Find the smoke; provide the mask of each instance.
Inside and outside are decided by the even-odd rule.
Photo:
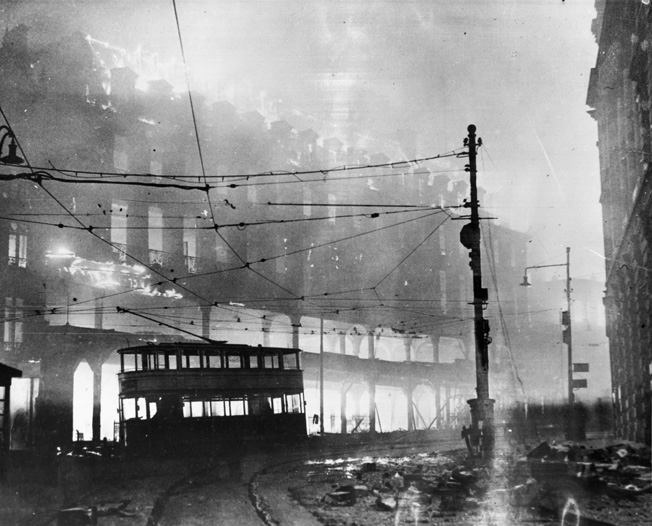
[[[591,2],[560,3],[535,0],[494,0],[483,2],[451,2],[447,0],[400,2],[379,0],[359,2],[323,0],[227,1],[176,1],[178,20],[186,60],[183,64],[173,2],[160,0],[131,1],[51,1],[2,2],[0,10],[8,28],[23,23],[30,27],[30,42],[37,46],[56,45],[63,34],[79,31],[132,53],[140,50],[170,64],[168,81],[180,92],[190,88],[213,100],[229,99],[239,110],[260,110],[264,105],[298,128],[312,127],[323,137],[338,136],[349,145],[396,155],[401,146],[399,137],[416,136],[415,152],[429,155],[460,147],[468,124],[475,123],[487,149],[480,182],[490,193],[502,189],[493,199],[497,215],[517,226],[545,222],[552,213],[557,214],[561,228],[553,234],[553,247],[573,244],[573,218],[579,211],[558,208],[558,193],[549,191],[549,163],[554,165],[563,195],[585,195],[583,215],[599,226],[596,128],[584,108],[589,73],[597,51],[590,33]],[[601,248],[599,228],[591,229],[591,246]],[[585,246],[586,235],[576,237]],[[529,132],[534,127],[541,141]]]

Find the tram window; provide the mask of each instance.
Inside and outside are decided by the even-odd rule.
[[[248,399],[248,406],[250,415],[262,415],[269,414],[273,413],[272,406],[271,398],[267,397],[256,396]]]
[[[249,361],[249,368],[253,369],[258,368],[259,364],[258,363],[258,356],[254,354],[253,354],[248,357]]]
[[[156,415],[157,411],[157,403],[155,402],[149,402],[149,418],[153,418]]]
[[[225,413],[224,400],[219,399],[221,400],[211,400],[210,402],[210,406],[211,416],[225,416]]]
[[[137,370],[137,361],[136,356],[138,355],[132,354],[123,354],[123,361],[124,367],[123,372],[133,371]]]
[[[222,360],[220,355],[219,354],[217,355],[206,355],[206,367],[215,368],[222,368]]]
[[[123,418],[126,420],[132,419],[136,417],[136,408],[135,399],[132,398],[128,399],[123,399]]]
[[[169,355],[168,356],[168,366],[170,370],[176,370],[178,367],[176,354],[171,354]]]
[[[204,416],[203,409],[203,402],[194,400],[190,402],[191,410],[191,416],[194,417],[200,417]]]
[[[240,357],[239,355],[229,355],[228,358],[228,368],[232,368],[234,369],[241,368],[241,364]]]
[[[301,413],[301,402],[299,394],[286,395],[286,400],[287,412],[296,413]]]
[[[158,369],[165,369],[166,367],[166,357],[165,353],[157,353],[156,357],[156,361],[155,368]]]
[[[297,358],[295,353],[291,353],[293,354],[283,354],[284,369],[297,369]]]
[[[145,398],[138,398],[137,401],[137,418],[142,419],[146,419],[147,417],[147,403]]]
[[[274,397],[273,399],[272,397],[272,403],[273,411],[276,415],[277,414],[283,413],[283,409],[282,398],[278,397]]]
[[[200,361],[199,356],[193,356],[195,355],[191,356],[187,356],[187,367],[190,368],[200,368]]]
[[[145,358],[146,356],[147,364],[147,370],[154,370],[158,369],[158,354],[148,354],[143,357]]]
[[[184,418],[193,418],[200,417],[204,416],[203,407],[203,401],[199,400],[190,400],[184,397],[183,402],[183,414]]]
[[[278,360],[277,356],[273,355],[265,355],[264,358],[264,367],[267,369],[271,369],[278,368]]]
[[[245,399],[230,399],[230,412],[231,416],[239,416],[246,415],[247,413],[245,405]]]

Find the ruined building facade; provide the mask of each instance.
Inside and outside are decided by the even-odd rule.
[[[599,14],[593,28],[599,47],[597,62],[591,73],[587,103],[598,127],[606,271],[607,278],[605,300],[608,339],[610,344],[613,398],[616,434],[624,438],[650,444],[652,351],[652,149],[650,112],[652,105],[652,9],[648,2],[607,0],[595,3]]]
[[[370,153],[333,137],[323,139],[312,129],[296,130],[288,120],[269,120],[260,112],[192,94],[195,123],[190,119],[189,93],[176,93],[164,79],[147,80],[122,53],[78,34],[66,36],[54,47],[31,49],[21,26],[6,31],[0,54],[0,102],[31,168],[3,166],[0,250],[4,256],[0,278],[5,305],[3,362],[24,370],[33,383],[25,392],[27,410],[35,406],[37,422],[50,415],[41,435],[56,444],[76,436],[111,439],[115,410],[104,411],[104,395],[115,397],[115,349],[155,337],[182,338],[190,334],[237,343],[298,347],[306,351],[306,395],[309,415],[316,410],[317,353],[323,347],[333,368],[325,373],[327,431],[411,429],[458,424],[467,399],[474,398],[472,292],[468,253],[458,241],[466,209],[456,208],[468,194],[462,159],[388,165],[384,152]],[[517,332],[526,306],[518,284],[525,261],[526,236],[488,223],[492,233],[492,257],[486,267],[491,298],[495,283],[506,285],[500,295],[509,307],[508,321]],[[77,376],[83,372],[90,380],[92,427],[85,431],[71,412]],[[488,311],[493,332],[492,354],[496,372],[512,370],[497,310]],[[371,170],[323,171],[324,167],[367,165],[385,165]],[[386,414],[377,409],[382,398],[397,401]],[[501,400],[510,399],[507,380]]]

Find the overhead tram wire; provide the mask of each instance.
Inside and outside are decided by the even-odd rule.
[[[330,220],[334,218],[339,219],[365,217],[373,219],[382,215],[391,215],[403,213],[410,213],[428,211],[437,209],[430,207],[424,207],[419,209],[413,209],[383,212],[351,214],[307,218],[291,219],[268,220],[253,222],[244,222],[221,224],[217,226],[218,229],[227,228],[236,228],[240,229],[251,226],[263,226],[275,224],[287,224]],[[0,220],[5,220],[33,224],[56,227],[61,229],[66,228],[84,230],[91,228],[95,230],[111,230],[110,226],[96,227],[92,225],[85,227],[48,222],[24,219],[11,216],[0,216]],[[149,230],[148,226],[127,226],[121,228],[124,230]],[[159,230],[185,230],[184,226],[165,226],[157,228]],[[215,230],[215,226],[196,226],[195,230]],[[78,217],[88,217],[88,214],[78,214]],[[99,217],[106,217],[100,214]]]
[[[206,187],[205,191],[212,220],[214,229],[216,234],[238,259],[242,262],[245,267],[249,268],[249,265],[239,253],[219,231],[218,224],[216,220],[212,202],[210,195],[210,188],[208,184],[202,153],[197,122],[189,80],[187,66],[180,27],[178,13],[176,4],[176,0],[172,0],[179,42],[184,66],[184,70],[188,87],[188,93],[191,109],[193,123],[195,131],[195,135],[202,173],[202,176]],[[283,290],[287,291],[285,288],[269,279],[264,278]]]
[[[227,179],[234,179],[247,180],[259,178],[269,178],[283,176],[319,175],[323,176],[331,173],[382,168],[389,168],[393,169],[408,168],[429,161],[459,156],[459,150],[452,151],[441,154],[407,160],[373,164],[344,165],[330,168],[319,168],[307,170],[297,170],[293,171],[283,170],[273,170],[251,174],[242,173],[238,174],[160,174],[125,172],[116,172],[81,170],[53,167],[33,167],[34,171],[42,172],[55,171],[63,175],[71,174],[77,177],[80,175],[91,176],[97,177],[87,181],[94,182],[98,180],[114,178],[119,179],[136,178],[140,177],[145,178],[171,179],[176,180],[204,178],[204,182],[213,178],[221,182]],[[450,173],[462,171],[455,169],[446,169],[433,171],[413,172],[417,174],[434,173]],[[403,175],[404,171],[396,174],[378,174],[371,176],[367,175],[359,177],[377,177]],[[318,182],[324,179],[315,179],[303,180],[303,182]],[[347,178],[337,178],[342,181]]]
[[[176,4],[176,0],[172,0],[178,37],[180,46],[187,86],[193,124],[195,132],[195,136],[202,174],[202,177],[206,187],[205,191],[213,224],[216,234],[238,259],[244,264],[245,260],[242,257],[228,241],[222,235],[219,231],[210,195],[210,190],[206,176],[206,172],[203,159],[196,116],[190,84],[187,65],[180,26],[177,8]]]
[[[442,212],[439,211],[426,214],[417,218],[410,218],[410,219],[364,232],[314,245],[283,254],[260,259],[255,261],[249,262],[248,265],[252,265],[258,263],[263,263],[284,257],[290,256],[347,241],[360,237],[377,233],[384,230],[436,215]],[[222,273],[226,270],[220,270],[190,275],[184,278],[185,279]],[[228,269],[225,271],[239,270],[245,268],[244,266]]]
[[[51,168],[49,169],[40,169],[30,174],[22,173],[8,177],[15,179],[21,178],[35,180],[47,179],[64,183],[99,184],[110,185],[137,186],[162,189],[167,188],[179,189],[189,191],[199,191],[204,193],[210,190],[247,188],[274,185],[301,184],[320,184],[372,178],[377,179],[404,176],[404,172],[381,174],[369,174],[346,177],[334,177],[326,180],[325,176],[314,179],[301,179],[297,177],[299,172],[275,173],[274,177],[285,176],[293,177],[292,179],[279,181],[248,182],[251,176],[242,175],[236,180],[245,182],[239,184],[233,183],[217,182],[211,185],[207,182],[200,186],[166,182],[162,182],[167,179],[177,180],[182,176],[170,176],[146,174],[122,174],[118,180],[102,178],[64,178],[53,176],[49,171],[55,171],[65,175],[64,171]],[[437,171],[413,171],[409,175],[421,175],[437,173],[454,173],[461,172],[461,170],[447,170]],[[159,181],[154,182],[132,181],[138,177],[143,177],[159,179]],[[198,175],[187,176],[188,179],[197,179]],[[323,170],[319,173],[328,173],[330,170]],[[209,176],[220,179],[220,176]]]
[[[404,172],[380,174],[368,174],[355,176],[345,177],[338,176],[327,179],[324,176],[316,179],[290,179],[281,181],[245,182],[244,184],[226,183],[216,183],[217,189],[231,189],[255,187],[274,185],[303,184],[303,185],[315,183],[316,184],[322,184],[364,179],[379,179],[383,178],[405,176]],[[416,171],[409,174],[412,175],[422,175],[436,173],[429,171]],[[443,170],[438,173],[453,173],[462,172],[462,170]],[[297,177],[296,174],[288,173],[293,177]]]
[[[210,301],[194,291],[178,283],[177,278],[172,279],[130,254],[127,254],[132,260],[146,268],[155,274],[162,277],[165,281],[173,284],[206,304],[228,310],[226,307],[218,305],[216,302]],[[92,227],[88,227],[72,212],[53,194],[43,184],[41,180],[38,184],[41,189],[66,212],[69,216],[94,237],[113,248],[116,248],[114,244],[95,233]],[[33,171],[20,142],[16,138],[16,143],[28,167]],[[0,114],[6,123],[9,124],[8,120],[1,106],[0,107]],[[130,289],[134,291],[139,289]]]
[[[292,255],[324,246],[328,246],[339,242],[348,240],[359,237],[363,235],[371,234],[397,226],[412,222],[418,219],[429,217],[438,212],[425,215],[420,218],[414,218],[391,225],[383,227],[338,240],[331,241],[315,247],[310,247],[293,252],[292,253],[274,256],[253,263],[259,263]],[[192,274],[177,278],[177,281],[186,281],[189,279],[206,275],[213,275],[238,270],[243,270],[243,266],[220,270],[201,274]],[[73,303],[65,306],[61,306],[54,309],[55,310],[63,309],[69,307],[75,307],[81,303]],[[110,296],[130,293],[139,291],[137,289],[131,289]],[[228,311],[234,310],[220,305],[219,308]],[[51,309],[43,313],[37,315],[52,314]],[[288,298],[287,301],[296,301],[297,297],[293,298]],[[247,301],[250,302],[259,300],[248,298]],[[171,282],[173,281],[161,274],[166,280]],[[88,229],[79,227],[81,229],[86,230]],[[167,309],[169,307],[163,307],[163,309]],[[178,285],[176,281],[174,285]],[[373,289],[376,294],[375,288]]]
[[[485,252],[490,255],[489,261],[491,272],[491,276],[496,296],[496,302],[498,309],[499,318],[501,329],[506,345],[513,374],[520,386],[521,392],[524,399],[525,406],[527,411],[528,398],[524,383],[519,373],[511,345],[509,333],[503,312],[498,284],[495,260],[495,256],[493,242],[491,227],[491,222],[484,226],[480,221],[480,228],[485,230],[488,235],[482,237],[485,248]],[[483,153],[486,148],[481,148],[481,157],[484,166],[484,158]],[[488,152],[486,152],[495,168],[497,168]]]
[[[317,207],[329,207],[338,208],[342,207],[359,208],[403,208],[407,210],[412,209],[428,210],[433,209],[438,209],[461,208],[464,206],[460,205],[445,207],[437,207],[425,205],[410,205],[388,204],[369,204],[341,203],[311,203],[310,206]],[[34,217],[45,216],[64,216],[67,214],[59,213],[28,212],[30,213],[18,212],[13,215],[20,216]],[[268,202],[266,203],[259,203],[259,206],[289,206],[304,207],[305,203],[276,203]],[[77,217],[104,217],[108,214],[105,211],[101,213],[78,213]],[[174,219],[180,219],[188,217],[187,215],[176,216],[169,215],[165,218]],[[138,218],[146,218],[149,216],[136,214],[129,214],[129,217]],[[204,219],[206,218],[198,214],[194,219]],[[159,203],[158,201],[145,201]],[[176,202],[172,202],[172,204],[181,204]],[[108,215],[113,214],[110,210]]]
[[[206,194],[215,232],[216,234],[238,259],[243,263],[244,267],[253,272],[260,277],[266,280],[280,289],[294,295],[299,299],[303,299],[301,295],[293,294],[280,284],[250,268],[249,264],[219,231],[219,229],[210,195],[210,188],[207,181],[199,137],[199,133],[189,80],[187,64],[184,49],[177,8],[176,4],[176,0],[172,0],[178,36],[188,88],[188,94],[190,102],[192,117],[199,156],[201,164],[202,175],[206,188]]]
[[[426,238],[421,241],[418,245],[411,250],[409,254],[402,259],[398,264],[377,283],[374,288],[378,287],[411,256],[420,247],[441,228],[443,224],[452,217],[448,216],[444,220],[431,231]]]

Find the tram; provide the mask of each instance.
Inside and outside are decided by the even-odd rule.
[[[240,345],[223,342],[205,343],[182,342],[145,345],[120,349],[119,410],[120,440],[128,452],[146,452],[167,454],[200,450],[218,450],[228,447],[242,447],[253,442],[297,441],[306,436],[305,407],[300,349]]]

